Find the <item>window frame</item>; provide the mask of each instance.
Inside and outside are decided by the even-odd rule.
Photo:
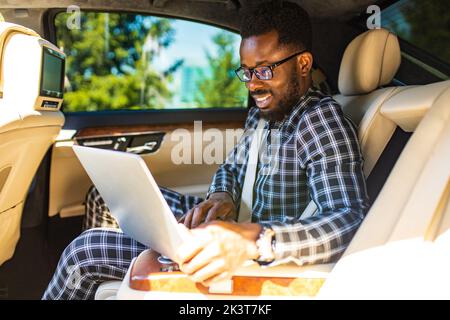
[[[80,126],[85,127],[99,125],[110,125],[119,123],[129,125],[145,123],[151,124],[174,123],[179,123],[197,120],[212,121],[216,118],[232,121],[239,121],[243,119],[242,114],[246,114],[252,103],[249,93],[247,96],[247,105],[240,107],[232,107],[222,108],[218,107],[206,108],[184,108],[133,110],[112,110],[92,111],[64,112],[64,104],[61,109],[66,118],[65,129],[78,129]],[[129,11],[93,9],[81,10],[83,12],[110,13],[144,15],[161,18],[174,19],[197,23],[222,29],[240,36],[239,31],[228,27],[203,21],[170,15],[157,14],[145,11]],[[47,10],[43,16],[44,33],[44,37],[53,44],[57,45],[55,19],[58,14],[67,12],[65,8],[55,8]],[[89,115],[101,115],[101,121],[91,121]],[[171,121],[166,121],[168,116]],[[156,115],[161,113],[161,117]],[[82,121],[77,119],[85,119]]]
[[[401,52],[406,54],[418,60],[422,63],[431,68],[449,77],[450,77],[450,65],[438,57],[434,55],[398,36]],[[356,18],[351,20],[350,24],[356,27],[363,32],[368,31],[366,24],[367,18],[371,15],[363,11]],[[380,7],[381,12],[386,9],[390,6],[399,1],[399,0],[382,0],[374,3]],[[445,81],[445,79],[440,79],[440,78],[422,66],[419,65],[412,62],[419,68],[430,74],[433,77],[439,78],[437,81]],[[393,80],[399,81],[397,78]]]

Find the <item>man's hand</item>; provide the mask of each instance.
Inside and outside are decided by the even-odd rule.
[[[177,252],[177,261],[182,271],[190,276],[193,281],[202,282],[206,287],[213,283],[231,278],[236,269],[242,265],[246,260],[258,258],[258,252],[256,244],[256,240],[260,232],[261,228],[260,224],[250,223],[237,224],[232,222],[214,221],[203,225],[196,229],[186,230],[189,235],[188,239],[180,247]]]
[[[187,213],[183,220],[184,225],[188,228],[194,228],[198,226],[202,223],[212,221],[217,219],[224,220],[232,220],[236,219],[237,215],[236,209],[232,199],[228,193],[224,192],[218,192],[210,195],[208,199],[200,203],[190,210]]]

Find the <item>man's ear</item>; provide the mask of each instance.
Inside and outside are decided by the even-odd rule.
[[[313,57],[311,53],[310,52],[306,52],[298,56],[298,64],[301,74],[301,76],[305,77],[308,76],[311,70],[313,63]]]

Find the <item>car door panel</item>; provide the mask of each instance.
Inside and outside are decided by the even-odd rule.
[[[156,181],[160,185],[182,193],[200,196],[205,196],[212,178],[220,163],[209,161],[203,157],[210,143],[216,143],[216,152],[220,152],[215,159],[225,159],[226,152],[232,148],[242,132],[243,125],[243,121],[230,121],[221,123],[213,122],[201,123],[201,130],[199,131],[198,123],[192,123],[148,125],[140,125],[100,127],[94,127],[79,130],[72,139],[68,139],[56,142],[53,148],[50,175],[50,183],[49,216],[59,215],[64,218],[84,214],[85,195],[92,183],[72,149],[73,144],[77,144],[93,147],[124,151],[140,154],[151,171]],[[175,148],[180,148],[180,133],[185,134],[184,139],[191,140],[187,146],[190,150],[190,160],[182,163],[173,159]],[[224,138],[219,142],[206,139],[208,130],[212,130]],[[226,139],[227,136],[234,139]]]

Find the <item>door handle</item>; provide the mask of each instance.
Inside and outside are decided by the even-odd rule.
[[[155,141],[150,141],[141,146],[127,148],[126,151],[131,153],[138,154],[145,152],[152,152],[158,143]]]

